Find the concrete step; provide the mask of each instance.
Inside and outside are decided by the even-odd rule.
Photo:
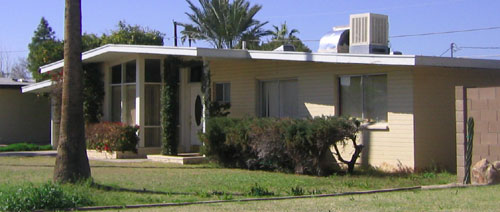
[[[152,161],[159,162],[167,163],[182,164],[182,165],[187,164],[199,164],[208,162],[207,158],[203,156],[202,156],[198,153],[183,153],[176,156],[156,155],[147,155],[147,158]]]

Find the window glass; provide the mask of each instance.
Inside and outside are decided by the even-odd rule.
[[[387,75],[367,75],[365,76],[344,76],[340,78],[341,115],[349,115],[363,120],[369,122],[387,122]]]
[[[261,116],[266,117],[290,117],[294,118],[298,117],[298,110],[297,106],[298,102],[297,81],[295,80],[277,80],[275,81],[267,81],[261,83]]]
[[[159,126],[160,124],[160,85],[145,85],[145,125],[148,126]]]
[[[125,82],[127,83],[131,83],[136,82],[136,62],[134,59],[133,61],[127,62],[126,65]]]
[[[120,84],[122,81],[121,77],[122,75],[122,71],[121,64],[117,65],[112,67],[112,82],[110,83],[115,84]]]
[[[134,85],[127,85],[126,88],[126,107],[125,112],[126,120],[125,120],[128,125],[135,125],[136,123],[136,86]]]
[[[111,89],[112,102],[111,103],[111,121],[114,122],[121,122],[121,86],[112,86]]]
[[[373,75],[371,76],[365,76],[363,79],[363,89],[364,111],[363,109],[364,118],[370,122],[387,122],[387,84],[386,75]]]
[[[297,87],[297,81],[295,80],[289,80],[285,81],[280,81],[279,84],[279,104],[280,110],[279,108],[280,113],[279,117],[297,117],[297,106],[298,102]]]
[[[230,101],[230,83],[216,83],[215,86],[215,100],[219,102],[229,103]]]
[[[231,87],[230,83],[224,83],[224,100],[222,101],[226,102],[230,102],[230,91]]]
[[[201,82],[202,74],[202,67],[200,66],[194,66],[196,67],[192,67],[190,71],[190,82]]]
[[[343,115],[347,115],[352,116],[358,118],[362,118],[362,107],[363,109],[362,98],[361,76],[342,76],[340,80],[341,111]]]
[[[161,82],[161,63],[159,59],[146,59],[145,62],[145,82]]]
[[[222,102],[224,100],[223,95],[224,91],[224,87],[222,83],[217,83],[215,86],[215,100],[219,102]]]
[[[159,127],[146,127],[148,128],[144,128],[144,143],[145,147],[160,147],[161,145],[161,128]]]

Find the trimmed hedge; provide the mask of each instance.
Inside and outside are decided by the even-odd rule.
[[[17,143],[15,144],[11,144],[6,146],[0,147],[0,152],[17,151],[33,151],[48,150],[52,150],[52,146],[50,144],[48,145],[40,145],[29,143]]]
[[[139,128],[138,126],[129,126],[122,123],[106,122],[99,123],[86,125],[86,135],[87,149],[94,149],[100,151],[105,151],[109,152],[118,151],[131,151],[137,153],[137,146],[139,138],[136,134]]]
[[[355,138],[360,123],[353,119],[342,117],[319,117],[312,119],[301,119],[249,118],[238,119],[223,117],[213,117],[208,120],[205,134],[200,134],[200,138],[204,145],[201,152],[214,161],[226,167],[231,167],[253,169],[270,170],[302,174],[308,174],[322,176],[330,174],[334,170],[330,170],[321,164],[321,158],[326,154],[331,154],[329,148],[336,143],[343,143],[349,139]]]

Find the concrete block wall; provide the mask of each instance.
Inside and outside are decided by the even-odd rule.
[[[462,86],[455,87],[456,111],[456,116],[457,168],[457,181],[462,182],[464,175],[464,162],[466,135],[466,121],[468,117],[472,117],[475,123],[474,130],[472,161],[472,165],[482,159],[488,159],[490,162],[500,160],[500,87],[465,88]]]

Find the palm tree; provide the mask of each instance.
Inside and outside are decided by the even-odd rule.
[[[281,41],[285,41],[285,43],[290,43],[290,41],[295,39],[296,41],[297,37],[294,35],[300,33],[297,29],[293,29],[289,31],[286,22],[285,22],[279,26],[273,25],[274,31],[271,31],[270,34],[272,36],[273,40]]]
[[[197,40],[206,40],[216,48],[234,48],[243,38],[250,37],[254,39],[259,38],[266,32],[262,30],[262,27],[269,22],[261,22],[253,18],[262,7],[261,5],[256,5],[250,6],[250,3],[245,0],[235,0],[231,2],[228,0],[199,0],[200,8],[194,5],[191,0],[186,0],[188,3],[192,13],[186,13],[193,23],[194,24],[182,24],[185,29],[181,32],[185,38],[186,37]]]
[[[90,178],[91,174],[88,158],[86,152],[84,129],[82,89],[82,77],[83,73],[82,68],[81,53],[82,49],[81,32],[81,0],[65,0],[65,30],[63,80],[63,85],[61,111],[60,135],[57,156],[54,171],[54,181],[63,183],[68,182],[73,183],[85,179]]]

